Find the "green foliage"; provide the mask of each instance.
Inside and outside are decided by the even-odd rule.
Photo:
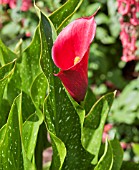
[[[113,161],[112,153],[112,149],[110,145],[111,144],[106,141],[106,143],[104,153],[98,163],[94,170],[103,170],[101,169],[107,170],[111,170],[112,169]]]
[[[23,169],[23,161],[22,150],[21,146],[22,147],[20,134],[21,122],[21,95],[17,97],[13,103],[13,104],[10,111],[6,125],[2,128],[0,132],[2,134],[0,135],[2,138],[1,137],[0,147],[0,168],[3,169],[15,169],[17,168],[22,170]]]
[[[121,166],[122,162],[123,152],[119,143],[116,139],[113,140],[108,142],[107,140],[105,144],[105,148],[104,152],[95,168],[93,169],[96,170],[119,170]]]
[[[34,160],[36,144],[38,139],[38,134],[40,126],[43,120],[43,116],[42,111],[44,99],[46,95],[47,83],[45,76],[41,72],[41,68],[39,63],[40,57],[40,38],[39,29],[37,28],[33,39],[31,44],[27,49],[16,54],[11,51],[1,42],[0,49],[1,66],[0,71],[0,86],[1,90],[0,95],[0,104],[1,112],[0,110],[1,126],[1,139],[0,146],[1,148],[0,169],[29,169],[34,170],[36,166]],[[42,87],[41,82],[42,82],[46,85]],[[21,46],[18,51],[22,49]]]
[[[139,79],[135,79],[137,80],[133,80],[127,87],[126,86],[122,93],[115,101],[112,108],[112,115],[113,119],[120,123],[132,124],[135,120],[139,119],[139,104],[138,100],[134,100],[139,98],[139,88],[138,83],[139,85]],[[122,111],[122,115],[121,113]]]
[[[15,59],[17,58],[16,54],[15,54],[11,51],[3,44],[1,40],[0,41],[0,66],[2,66],[11,62]]]
[[[52,22],[53,23],[55,28],[56,28],[57,32],[60,32],[62,29],[63,28],[67,25],[72,16],[76,11],[79,7],[83,1],[84,0],[78,0],[74,1],[72,0],[68,0],[66,3],[57,10],[50,15],[49,17]]]
[[[134,143],[132,146],[133,148],[134,153],[139,156],[139,144]]]
[[[84,120],[83,137],[83,144],[86,149],[87,150],[92,153],[95,157],[92,163],[95,164],[97,163],[98,159],[98,155],[101,144],[102,136],[103,132],[103,128],[107,117],[107,115],[112,104],[114,96],[114,93],[103,96],[99,101],[98,101],[94,104],[90,111],[86,116]]]
[[[139,168],[139,164],[137,164],[133,162],[125,162],[127,161],[123,162],[121,169],[122,170],[132,170],[130,169],[138,170]]]

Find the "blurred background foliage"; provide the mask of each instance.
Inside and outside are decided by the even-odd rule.
[[[77,12],[72,18],[72,20],[83,16],[87,16],[92,15],[100,6],[100,9],[97,14],[95,18],[97,23],[97,30],[94,42],[92,44],[90,50],[89,67],[88,74],[89,80],[89,84],[97,98],[106,93],[112,91],[117,90],[117,95],[108,119],[107,123],[111,123],[113,127],[109,132],[110,139],[116,135],[121,142],[121,144],[125,151],[124,154],[124,159],[137,162],[139,161],[139,98],[139,61],[131,61],[126,63],[121,61],[122,51],[122,46],[120,40],[119,41],[120,26],[118,18],[119,18],[119,14],[117,12],[117,5],[116,0],[84,0],[84,1],[80,8]],[[33,35],[38,22],[35,10],[33,6],[27,11],[23,12],[18,8],[10,9],[8,5],[0,5],[0,37],[5,44],[12,50],[16,50],[16,45],[20,39],[23,39],[23,43],[22,48],[26,48],[30,42]],[[64,3],[67,0],[36,0],[36,5],[44,11],[48,15],[50,14]]]

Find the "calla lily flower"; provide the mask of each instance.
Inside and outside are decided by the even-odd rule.
[[[60,68],[60,72],[54,76],[58,76],[71,96],[78,102],[82,101],[84,99],[86,92],[88,84],[88,75],[87,77],[88,65],[89,51],[90,45],[92,42],[94,38],[96,30],[96,23],[94,19],[94,15],[88,17],[82,18],[80,18],[72,22],[60,32],[53,46],[52,51],[52,58],[56,66]]]

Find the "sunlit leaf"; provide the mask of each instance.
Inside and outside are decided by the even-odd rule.
[[[20,127],[20,122],[19,118],[21,115],[21,95],[15,99],[10,111],[7,123],[5,127],[4,127],[5,129],[4,133],[3,138],[0,143],[0,169],[9,169],[13,170],[18,169],[24,169],[23,163],[22,148],[21,139],[20,132],[21,134]],[[1,130],[0,133],[3,133],[3,130]]]
[[[117,38],[119,34],[120,30],[120,25],[118,20],[117,9],[117,4],[115,0],[109,0],[108,2],[107,0],[108,13],[110,17],[109,28],[110,26],[110,31],[112,36]]]
[[[68,0],[68,1],[55,11],[49,16],[49,17],[57,31],[58,32],[60,32],[64,26],[66,26],[73,15],[77,10],[80,6],[83,1],[84,0]]]
[[[81,104],[85,110],[86,114],[86,116],[89,112],[91,108],[96,101],[96,98],[94,94],[90,88],[88,88],[85,98],[82,104]]]
[[[112,147],[113,157],[113,163],[112,170],[120,170],[122,164],[123,158],[123,151],[121,147],[120,143],[115,137],[115,139],[110,141],[111,147]]]
[[[139,164],[132,162],[124,161],[122,165],[121,170],[129,170],[133,169],[134,170],[138,170],[139,168]]]
[[[113,165],[113,161],[112,148],[109,142],[106,140],[104,153],[100,159],[97,165],[94,169],[95,170],[111,170]]]
[[[35,157],[36,165],[37,169],[42,169],[42,153],[46,146],[47,147],[49,145],[47,139],[47,132],[46,127],[43,122],[43,124],[42,124],[44,117],[42,112],[43,110],[44,101],[47,94],[48,83],[46,78],[44,74],[42,73],[40,73],[36,78],[33,83],[31,87],[31,97],[34,104],[36,108],[36,113],[29,118],[26,122],[26,133],[28,133],[28,129],[27,131],[28,126],[32,127],[32,130],[30,130],[30,134],[28,136],[32,136],[31,140],[29,140],[30,145],[30,149],[28,151],[29,156],[32,150],[34,151],[35,145],[36,147],[35,151],[36,155]],[[28,142],[26,142],[26,145],[28,145]],[[26,139],[26,137],[27,135],[24,135]],[[34,147],[31,145],[34,144]],[[32,155],[33,157],[33,152]],[[45,137],[45,141],[44,139]]]
[[[0,67],[0,79],[3,79],[12,69],[15,63],[14,61],[13,61],[9,63],[4,65],[5,66]]]
[[[139,144],[135,143],[133,143],[132,146],[134,152],[138,157],[139,155]]]
[[[13,61],[13,60],[17,58],[16,54],[12,52],[9,48],[5,46],[1,40],[0,41],[0,66],[2,66],[8,63]]]
[[[95,164],[97,163],[98,155],[101,144],[102,138],[103,130],[107,116],[111,107],[114,97],[114,93],[111,93],[106,95],[101,98],[95,103],[86,117],[84,122],[83,135],[83,143],[85,148],[91,153],[95,155],[95,157],[92,163]]]
[[[132,124],[138,117],[139,119],[139,103],[137,99],[139,98],[139,85],[138,87],[139,81],[139,77],[128,84],[129,85],[125,87],[119,97],[116,99],[115,100],[112,107],[112,116],[114,120],[120,123]]]
[[[33,83],[31,87],[31,94],[33,101],[37,108],[42,110],[44,102],[44,101],[48,92],[47,93],[48,89],[48,83],[46,78],[44,74],[42,73],[40,73],[36,78]]]
[[[7,64],[0,68],[0,128],[5,124],[7,119],[10,107],[8,102],[5,98],[4,100],[4,94],[6,86],[8,83],[8,81],[11,77],[14,71],[13,65],[13,61],[12,63]]]

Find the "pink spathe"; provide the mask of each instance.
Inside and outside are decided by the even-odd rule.
[[[22,0],[21,9],[20,7],[21,11],[28,11],[29,9],[32,5],[32,1],[30,0]],[[0,0],[0,4],[8,4],[11,9],[16,8],[17,4],[17,0]]]
[[[58,36],[53,46],[52,51],[52,57],[54,62],[56,66],[60,68],[60,72],[54,76],[58,76],[72,97],[78,102],[82,101],[84,99],[86,92],[88,84],[88,78],[87,74],[88,66],[88,61],[90,44],[91,44],[94,38],[96,30],[96,23],[94,19],[94,15],[91,15],[93,16],[78,19],[69,24],[68,26],[64,28]],[[77,60],[79,62],[76,62],[76,58]]]

